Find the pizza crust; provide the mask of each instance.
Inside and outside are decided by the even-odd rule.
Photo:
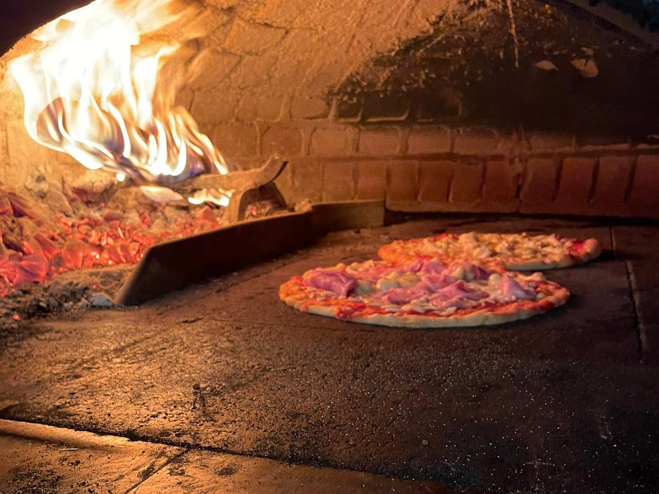
[[[537,260],[519,261],[505,263],[505,267],[510,270],[531,271],[557,269],[570,267],[588,262],[598,257],[602,251],[602,246],[599,241],[593,238],[589,238],[581,244],[579,250],[574,250],[561,259],[553,262],[545,262]]]
[[[341,320],[358,323],[403,328],[440,328],[488,326],[502,324],[530,318],[565,304],[568,300],[570,295],[568,289],[563,288],[552,295],[545,298],[549,303],[530,307],[514,307],[516,303],[511,304],[510,310],[498,313],[492,313],[485,310],[474,312],[466,316],[462,316],[458,313],[450,316],[398,316],[394,314],[386,315],[378,314]],[[337,318],[336,312],[333,307],[310,306],[303,308],[301,303],[281,298],[285,303],[301,311],[332,318]]]
[[[448,316],[430,312],[414,314],[404,313],[375,313],[365,314],[350,310],[345,312],[346,307],[350,307],[352,302],[348,299],[335,296],[318,298],[305,287],[303,277],[294,277],[280,287],[279,298],[288,305],[304,312],[356,323],[406,328],[439,328],[489,326],[525,319],[538,315],[565,304],[570,296],[568,289],[547,280],[535,283],[536,291],[545,295],[539,300],[519,300],[503,303],[496,303],[474,308],[460,309]],[[361,312],[372,312],[376,308],[364,304],[366,309]]]

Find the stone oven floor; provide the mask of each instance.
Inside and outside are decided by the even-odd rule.
[[[454,217],[417,220],[384,228],[331,234],[314,247],[172,295],[137,309],[86,313],[74,319],[33,321],[0,337],[0,492],[309,492],[457,492],[469,487],[474,492],[659,493],[659,293],[659,225],[552,219]],[[607,249],[598,261],[581,267],[549,272],[547,277],[566,285],[574,295],[567,306],[539,318],[486,329],[408,330],[359,325],[300,313],[277,300],[278,285],[310,268],[374,257],[378,246],[395,238],[422,236],[441,230],[556,232],[566,236],[596,236]]]

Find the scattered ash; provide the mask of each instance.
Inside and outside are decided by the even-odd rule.
[[[119,290],[131,273],[132,266],[119,266],[99,269],[83,269],[66,272],[56,277],[49,284],[41,284],[33,283],[11,291],[3,298],[0,298],[0,331],[16,327],[23,321],[37,317],[47,317],[51,315],[65,313],[74,313],[91,309],[108,309],[114,307],[114,299]]]

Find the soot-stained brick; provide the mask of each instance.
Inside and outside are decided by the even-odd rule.
[[[588,17],[579,17],[533,0],[516,0],[513,4],[515,36],[509,32],[510,14],[505,6],[488,2],[461,2],[449,15],[443,15],[433,20],[429,32],[400,41],[390,51],[381,53],[352,73],[332,94],[342,98],[359,97],[367,101],[379,98],[411,98],[414,107],[409,117],[423,121],[455,121],[513,127],[521,123],[525,129],[533,131],[561,131],[611,135],[646,135],[658,132],[659,125],[653,117],[659,112],[659,101],[655,96],[654,82],[659,78],[659,63],[651,48],[607,29]],[[578,59],[592,68],[591,72],[579,71]]]

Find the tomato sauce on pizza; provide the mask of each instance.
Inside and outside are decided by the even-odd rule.
[[[540,273],[526,274],[507,271],[498,265],[487,266],[464,261],[446,263],[423,259],[416,259],[411,262],[370,261],[310,270],[300,276],[294,277],[280,287],[279,296],[282,301],[302,311],[355,322],[400,327],[439,327],[491,325],[522,319],[546,312],[567,302],[570,292],[560,285],[549,281]]]

